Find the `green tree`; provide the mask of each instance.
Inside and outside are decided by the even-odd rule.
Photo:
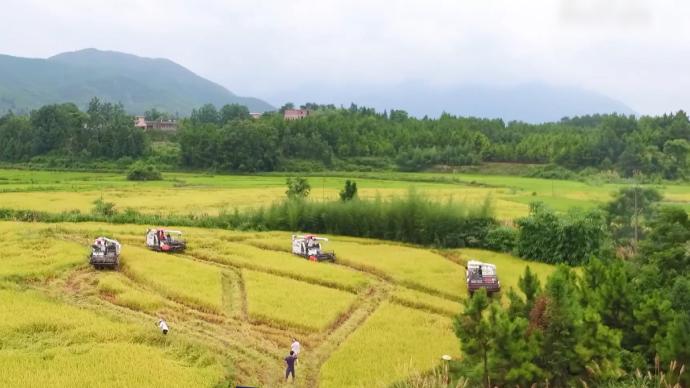
[[[528,216],[517,220],[518,232],[516,243],[516,253],[522,257],[554,264],[561,263],[572,265],[578,265],[587,261],[590,256],[599,254],[604,249],[607,235],[602,214],[598,210],[582,211],[574,208],[565,215],[558,215],[541,202],[530,203],[530,212]]]
[[[567,386],[572,378],[584,372],[584,366],[578,352],[582,342],[582,309],[578,302],[579,298],[573,274],[570,269],[564,266],[560,266],[549,278],[545,286],[546,308],[544,312],[544,326],[542,334],[542,344],[539,364],[550,376],[551,386]]]
[[[258,171],[271,171],[275,169],[278,162],[278,155],[276,151],[278,146],[275,131],[264,123],[244,120],[245,121],[232,121],[223,127],[217,130],[218,144],[217,153],[214,157],[218,167],[224,170],[253,172]]]
[[[690,153],[690,142],[683,138],[679,138],[677,139],[669,140],[664,143],[663,152],[670,157],[670,163],[665,174],[668,179],[675,179],[686,176],[688,164],[688,156]]]
[[[357,185],[355,181],[346,180],[344,188],[340,191],[339,195],[341,200],[346,201],[354,199],[357,195]]]
[[[219,116],[219,124],[224,125],[231,121],[236,120],[244,120],[250,118],[250,113],[247,107],[243,105],[237,104],[226,104],[220,109]]]
[[[551,384],[555,386],[567,386],[576,379],[584,377],[586,371],[591,371],[589,378],[594,380],[611,378],[619,376],[620,362],[620,333],[604,325],[598,312],[594,309],[582,304],[582,293],[578,286],[577,275],[570,269],[562,265],[549,277],[544,290],[545,304],[541,317],[535,317],[536,306],[530,318],[542,322],[533,326],[541,332],[541,346],[539,366],[549,373]]]
[[[145,119],[146,120],[153,121],[161,119],[165,119],[167,118],[167,114],[163,112],[159,111],[155,108],[145,111],[144,115]]]
[[[213,104],[206,104],[198,109],[193,109],[189,119],[194,123],[203,124],[219,124],[220,120],[220,115],[216,108]]]
[[[502,311],[498,303],[492,303],[488,320],[492,330],[493,344],[489,359],[489,367],[492,385],[503,386],[519,386],[528,387],[544,378],[544,373],[536,363],[539,352],[539,342],[535,335],[528,332],[528,320],[523,317],[511,317],[506,312]]]
[[[281,115],[287,110],[295,109],[295,107],[294,103],[290,102],[286,102],[279,110],[279,112]]]
[[[460,340],[464,355],[463,362],[471,368],[471,372],[476,376],[481,376],[482,386],[491,387],[489,364],[489,354],[493,350],[495,338],[491,322],[484,316],[490,306],[490,302],[485,289],[480,289],[470,298],[465,299],[463,311],[454,321],[455,334]]]
[[[307,198],[310,192],[311,188],[306,178],[300,177],[289,177],[286,182],[288,189],[286,192],[287,197],[290,199],[302,199]]]
[[[125,156],[137,158],[142,156],[148,151],[150,146],[149,141],[141,128],[136,128],[130,115],[125,112],[122,104],[114,104],[100,101],[97,97],[90,101],[87,111],[86,131],[80,131],[77,136],[84,139],[78,143],[85,143],[89,154],[98,158],[105,158],[118,159]]]
[[[531,271],[530,267],[526,266],[525,270],[523,275],[519,277],[518,282],[518,286],[520,290],[521,290],[525,297],[525,304],[524,317],[528,317],[530,311],[533,309],[536,298],[541,291],[541,283],[537,275]]]
[[[612,232],[614,239],[620,242],[627,241],[631,241],[636,245],[639,240],[644,236],[644,221],[650,219],[654,211],[654,207],[663,197],[656,189],[635,186],[622,188],[614,194],[614,198],[603,207],[606,214],[606,220]]]

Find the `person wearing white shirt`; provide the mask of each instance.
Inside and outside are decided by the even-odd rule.
[[[164,335],[168,335],[167,334],[169,330],[167,323],[162,319],[160,319],[157,324],[160,329]]]
[[[298,342],[296,338],[293,338],[293,341],[291,345],[291,349],[294,353],[295,357],[298,357],[301,349],[300,343]]]

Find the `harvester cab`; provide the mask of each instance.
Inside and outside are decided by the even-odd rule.
[[[119,265],[119,260],[121,245],[118,241],[104,237],[97,237],[91,246],[92,250],[89,256],[89,262],[95,269],[103,269],[107,268],[112,269],[117,269]]]
[[[334,252],[330,251],[323,251],[322,244],[327,243],[329,239],[311,235],[292,235],[292,250],[293,254],[301,256],[311,261],[335,261],[336,256]]]
[[[148,229],[146,236],[146,245],[149,249],[160,252],[182,252],[186,247],[186,242],[180,238],[183,232],[179,231],[162,229]]]
[[[466,270],[466,282],[469,293],[472,294],[477,290],[482,288],[486,289],[488,294],[500,291],[500,282],[497,275],[496,266],[492,264],[484,263],[475,260],[471,260],[467,263]]]

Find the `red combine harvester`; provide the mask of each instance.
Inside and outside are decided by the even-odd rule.
[[[146,236],[146,245],[149,249],[160,252],[180,252],[185,250],[186,246],[186,242],[179,238],[183,233],[179,231],[162,229],[148,229]]]
[[[331,251],[326,251],[322,250],[322,243],[328,242],[328,238],[323,238],[313,235],[306,235],[302,236],[296,235],[292,235],[292,250],[293,254],[304,257],[306,259],[312,261],[327,261],[334,262],[336,257],[335,253]]]

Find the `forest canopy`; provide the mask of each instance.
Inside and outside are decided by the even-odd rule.
[[[438,166],[464,166],[492,162],[549,164],[565,170],[614,171],[625,178],[638,174],[668,179],[684,179],[688,174],[688,155],[690,151],[690,120],[685,112],[640,117],[611,114],[564,118],[557,122],[534,124],[442,114],[439,118],[415,118],[400,110],[380,112],[353,104],[348,108],[313,104],[306,105],[313,112],[302,120],[284,120],[280,111],[252,118],[245,106],[229,105],[219,108],[209,104],[194,110],[189,118],[182,119],[177,134],[168,138],[180,150],[172,167],[232,171],[259,171],[317,169],[394,169],[416,171]],[[24,116],[8,114],[0,118],[0,135],[5,140],[0,146],[0,160],[7,162],[25,162],[48,155],[84,160],[113,160],[125,157],[135,159],[146,157],[151,151],[151,135],[134,127],[132,118],[125,113],[121,105],[102,102],[95,98],[84,113],[73,104],[47,105]],[[562,173],[552,168],[546,174]]]

